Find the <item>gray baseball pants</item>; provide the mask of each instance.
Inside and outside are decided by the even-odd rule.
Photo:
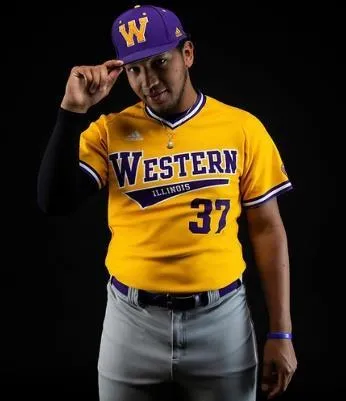
[[[138,306],[138,290],[131,289],[127,297],[116,289],[109,281],[107,285],[107,302],[101,338],[98,364],[99,396],[100,401],[160,401],[168,398],[165,394],[159,393],[165,383],[175,383],[182,392],[182,398],[178,400],[195,401],[256,401],[258,359],[256,338],[247,302],[244,284],[230,293],[220,298],[217,291],[210,292],[212,301],[206,306],[202,306],[186,311],[173,311],[157,306]]]

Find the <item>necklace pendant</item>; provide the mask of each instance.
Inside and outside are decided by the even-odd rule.
[[[167,148],[170,149],[172,149],[174,146],[172,139],[171,141],[170,139],[167,145]]]

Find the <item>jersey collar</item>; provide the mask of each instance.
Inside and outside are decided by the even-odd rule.
[[[169,118],[163,118],[158,115],[151,109],[145,104],[145,111],[148,116],[164,124],[172,129],[176,128],[189,120],[197,114],[204,106],[206,101],[206,97],[203,93],[199,92],[196,101],[192,107],[186,111],[173,116]]]

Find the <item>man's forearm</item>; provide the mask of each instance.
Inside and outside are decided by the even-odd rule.
[[[282,225],[275,225],[277,226],[268,227],[256,233],[250,233],[250,236],[254,251],[255,260],[261,279],[266,301],[269,317],[269,331],[278,331],[291,332],[292,328],[290,309],[290,289],[289,260],[286,233]]]
[[[80,134],[87,121],[84,115],[70,112],[60,108],[58,111],[57,120],[47,146],[39,169],[37,186],[38,198],[38,203],[41,209],[47,213],[64,213],[73,209],[77,203],[78,187],[78,180],[80,172],[79,165],[79,142]]]

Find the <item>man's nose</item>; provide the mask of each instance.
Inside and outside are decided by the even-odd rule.
[[[157,75],[152,71],[144,71],[143,75],[143,79],[142,83],[143,91],[149,91],[158,84],[159,80]]]

